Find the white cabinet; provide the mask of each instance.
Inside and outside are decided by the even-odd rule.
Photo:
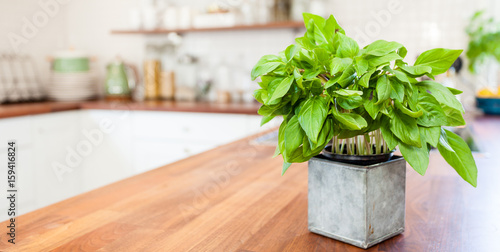
[[[21,116],[23,117],[8,118],[4,119],[0,119],[0,151],[6,151],[6,145],[7,141],[12,140],[16,140],[18,145],[23,146],[28,145],[32,143],[31,124],[32,126],[32,117],[28,116]]]
[[[33,142],[31,129],[32,123],[32,117],[26,116],[13,118],[3,119],[0,120],[0,175],[2,195],[6,195],[7,183],[7,145],[8,141],[15,140],[17,145],[16,168],[16,186],[18,190],[17,196],[18,214],[22,214],[24,209],[33,209],[36,205],[35,201],[36,199],[35,190],[30,187],[35,183],[35,177],[32,173],[35,164],[34,160]],[[3,196],[0,200],[0,216],[1,220],[8,219],[7,211],[8,207],[6,198]],[[19,206],[24,206],[19,212]]]
[[[140,111],[134,113],[133,124],[134,128],[133,135],[139,137],[161,138],[200,141],[205,142],[221,142],[230,141],[236,137],[245,135],[246,129],[246,115],[213,114],[199,113],[162,112]]]
[[[141,172],[162,166],[167,164],[199,153],[236,140],[255,133],[260,130],[260,116],[226,114],[204,113],[159,112],[155,111],[134,111],[132,119],[132,133],[134,145],[134,166],[137,172]]]
[[[81,120],[79,111],[69,111],[48,114],[44,114],[32,116],[32,125],[34,160],[34,165],[30,167],[29,175],[36,180],[33,187],[35,191],[37,204],[43,206],[51,204],[73,196],[81,192],[82,186],[83,162],[84,158],[79,152],[77,144],[78,142],[78,134]]]
[[[80,112],[82,122],[78,132],[79,142],[89,142],[92,146],[92,150],[90,154],[84,158],[81,177],[83,181],[83,187],[85,191],[91,190],[136,174],[133,166],[134,156],[132,150],[133,144],[131,134],[131,111],[109,110],[84,110]]]
[[[76,195],[152,169],[160,167],[239,139],[277,125],[260,128],[260,116],[228,114],[134,111],[100,110],[79,110],[4,119],[0,119],[0,159],[6,157],[7,141],[16,139],[18,147],[18,214],[22,214]],[[1,220],[7,219],[6,203],[0,204]],[[0,174],[6,175],[6,166],[0,164]],[[6,177],[0,175],[1,185],[5,185]]]

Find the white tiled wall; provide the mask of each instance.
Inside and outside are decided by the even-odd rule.
[[[373,23],[378,24],[379,32],[373,32],[377,36],[368,36],[371,41],[378,39],[393,40],[404,44],[408,49],[408,58],[415,57],[421,52],[432,48],[439,47],[462,49],[466,48],[468,40],[464,30],[470,18],[476,10],[486,9],[492,17],[500,13],[500,2],[493,0],[420,0],[416,1],[398,0],[380,0],[376,1],[356,0],[346,1],[332,0],[332,12],[350,36],[354,36],[361,32],[371,28]],[[391,12],[391,4],[399,6],[400,10],[395,12]],[[385,14],[389,14],[388,22],[385,22]],[[384,17],[382,23],[378,17]]]
[[[356,37],[364,45],[363,40],[372,41],[378,39],[395,40],[407,46],[409,52],[407,60],[411,62],[420,52],[435,47],[465,48],[468,43],[464,28],[473,12],[480,9],[486,9],[493,17],[500,12],[500,3],[495,0],[422,0],[417,1],[401,0],[380,0],[376,1],[362,0],[325,0],[329,12],[334,14],[350,36]],[[37,36],[24,47],[25,51],[31,53],[38,58],[43,77],[48,73],[48,64],[44,63],[44,56],[62,48],[75,47],[97,57],[96,67],[102,81],[105,71],[105,65],[117,55],[139,66],[144,58],[144,46],[147,41],[163,40],[164,36],[118,35],[112,35],[109,31],[113,29],[127,28],[130,10],[141,6],[142,0],[70,0]],[[248,73],[253,65],[261,55],[280,51],[293,42],[293,38],[298,35],[295,30],[267,30],[191,33],[185,35],[184,44],[180,49],[181,52],[188,52],[206,59],[208,67],[215,67],[222,61],[236,68],[241,68]],[[0,0],[0,51],[7,51],[11,49],[5,34],[9,31],[16,31],[20,29],[22,17],[31,15],[40,8],[37,1],[20,1]],[[190,0],[182,1],[170,1],[179,4],[186,4],[200,8],[217,1],[207,0]],[[390,13],[391,5],[399,5],[400,11]],[[366,37],[358,35],[362,33],[371,35]],[[234,83],[244,83],[239,78]],[[231,0],[231,3],[236,4],[240,2]],[[380,22],[377,16],[384,17]]]

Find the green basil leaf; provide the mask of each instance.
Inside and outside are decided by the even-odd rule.
[[[318,137],[318,139],[317,143],[312,143],[305,135],[303,142],[303,155],[307,157],[315,156],[319,154],[333,137],[333,120],[331,117],[327,117],[327,118],[324,123],[323,127]]]
[[[437,75],[446,72],[460,55],[463,50],[454,50],[448,49],[438,48],[436,49],[428,50],[419,55],[414,65],[415,66],[428,66],[432,68],[431,75]]]
[[[450,146],[454,151],[450,151],[441,144],[441,141],[438,145],[438,149],[440,153],[443,157],[457,172],[463,179],[475,187],[477,186],[477,167],[471,152],[466,142],[462,138],[455,134],[447,130],[445,130],[447,136],[447,140]]]
[[[426,142],[435,147],[437,147],[440,137],[441,127],[419,127],[419,131],[422,138],[425,139]]]
[[[325,32],[328,34],[332,33],[333,30],[333,34],[339,32],[343,34],[345,34],[345,33],[344,29],[340,26],[336,20],[333,15],[329,15],[331,16],[326,20],[324,28]],[[334,38],[329,38],[330,40]]]
[[[259,89],[255,90],[253,95],[256,100],[260,103],[264,104],[268,97],[268,93],[267,90],[262,89]]]
[[[364,74],[360,79],[358,83],[361,86],[367,88],[369,87],[369,82],[371,77],[376,70],[374,69],[372,69]]]
[[[414,76],[419,76],[419,77],[432,72],[432,68],[429,66],[422,65],[419,65],[415,66],[400,66],[401,69],[407,73],[408,73]]]
[[[351,84],[355,80],[356,76],[357,76],[356,71],[353,65],[351,65],[344,71],[337,82],[340,86],[344,88]]]
[[[302,141],[305,134],[300,125],[298,120],[298,116],[294,114],[288,122],[285,129],[284,134],[284,148],[285,148],[283,152],[286,154],[285,157],[291,157],[293,152],[302,144]]]
[[[407,53],[407,51],[406,47],[402,46],[404,47],[399,48],[397,52],[399,56],[403,58],[406,57]]]
[[[394,135],[399,138],[402,142],[412,146],[421,147],[421,142],[419,130],[415,119],[398,111],[399,110],[394,110],[393,118],[391,120],[390,128]]]
[[[440,103],[463,112],[464,110],[462,105],[449,89],[448,89],[441,84],[433,81],[423,81],[416,84],[421,94],[422,93],[426,93],[430,94],[436,98]]]
[[[351,113],[341,113],[337,112],[334,108],[334,115],[335,119],[339,121],[341,123],[341,127],[345,129],[354,130],[360,130],[367,127],[367,123],[365,119],[361,116],[357,114]]]
[[[330,64],[330,73],[333,75],[343,71],[352,64],[353,60],[352,58],[340,58],[337,57],[333,58]]]
[[[307,50],[312,50],[316,47],[311,40],[306,37],[300,37],[295,39],[295,42],[303,48]]]
[[[310,50],[312,51],[302,50],[298,53],[298,56],[299,60],[306,70],[308,69],[315,68],[315,67],[317,64],[314,58],[314,56],[312,52],[313,49]]]
[[[266,124],[274,118],[275,118],[275,115],[266,115],[268,116],[264,116],[262,117],[260,126],[262,126]]]
[[[400,141],[394,134],[390,129],[390,122],[389,124],[390,118],[385,116],[382,119],[382,123],[380,128],[381,130],[382,136],[388,147],[392,150],[396,148],[396,147],[400,142]]]
[[[289,62],[294,58],[294,56],[301,50],[300,46],[295,45],[291,45],[287,47],[285,51],[285,55],[288,63]]]
[[[275,77],[273,76],[266,76],[266,75],[261,77],[261,82],[258,82],[259,86],[263,89],[266,89],[267,91],[268,85],[269,83],[275,79]]]
[[[293,163],[284,162],[283,164],[282,171],[281,175],[283,176],[284,174],[288,169],[291,165]]]
[[[453,88],[449,87],[447,87],[453,95],[458,95],[463,93],[463,91]]]
[[[279,144],[278,147],[277,145],[274,153],[272,157],[273,158],[274,158],[281,154],[279,147]]]
[[[368,66],[368,61],[362,57],[356,57],[354,66],[356,70],[358,76],[360,76],[364,74],[368,69],[369,65]]]
[[[404,73],[398,70],[393,70],[394,75],[395,75],[398,80],[404,83],[410,83],[410,80],[409,80],[407,75]]]
[[[303,154],[303,146],[300,146],[299,148],[295,150],[286,162],[297,163],[301,163],[309,160],[312,157],[305,157]]]
[[[383,40],[377,40],[364,48],[364,54],[376,56],[382,56],[390,53],[397,50],[402,47],[404,46],[399,43],[395,42],[390,42]]]
[[[338,105],[343,108],[349,110],[357,108],[363,105],[364,101],[362,97],[358,96],[352,96],[350,97],[337,97],[336,100]]]
[[[251,76],[252,80],[254,80],[258,77],[262,75],[264,75],[274,70],[279,66],[283,64],[283,63],[279,57],[275,55],[265,55],[260,59],[254,67],[251,72]]]
[[[366,57],[367,62],[368,60],[369,66],[370,68],[374,68],[378,67],[382,65],[388,64],[393,61],[403,59],[395,52],[393,52],[383,56],[370,56]]]
[[[320,27],[324,27],[326,22],[326,20],[322,17],[314,14],[308,13],[303,13],[303,19],[306,27],[308,26],[310,22],[312,22],[316,24]]]
[[[292,83],[291,92],[291,104],[293,105],[301,98],[302,94],[303,94],[301,89],[297,86],[299,85],[293,85]]]
[[[334,76],[327,81],[324,85],[325,90],[326,89],[332,86],[338,82],[338,81],[341,77],[341,75],[336,75],[338,76]]]
[[[447,116],[434,96],[427,93],[421,93],[419,96],[417,106],[418,109],[423,112],[423,115],[416,120],[419,125],[427,127],[442,126],[447,124]]]
[[[423,115],[423,112],[420,110],[416,112],[412,111],[406,107],[402,105],[399,101],[395,101],[396,108],[397,108],[403,113],[411,117],[416,118],[417,118]]]
[[[363,95],[363,92],[361,91],[345,89],[340,89],[333,92],[334,93],[343,96],[351,97],[352,96],[358,96]]]
[[[442,124],[444,125],[447,126],[462,126],[466,124],[465,120],[464,120],[462,112],[453,108],[443,105],[442,107],[443,111],[446,116],[446,123]]]
[[[333,45],[333,41],[330,42],[327,37],[323,29],[323,26],[319,26],[315,21],[314,26],[314,38],[316,43],[320,46],[325,49],[332,49],[332,46],[330,46],[330,43]]]
[[[267,116],[271,115],[275,112],[278,107],[279,106],[272,106],[262,105],[259,109],[257,113],[262,116]]]
[[[381,109],[382,105],[377,103],[377,99],[376,96],[374,96],[373,92],[375,91],[371,90],[370,92],[364,94],[366,95],[363,97],[364,103],[364,107],[365,109],[372,118],[373,119],[375,119]]]
[[[303,105],[299,113],[299,117],[298,119],[301,126],[310,140],[314,143],[317,143],[318,135],[321,129],[326,118],[328,109],[326,99],[320,96],[315,96],[306,101]]]
[[[303,90],[304,88],[302,84],[303,78],[303,76],[302,76],[297,68],[294,68],[293,74],[296,82],[299,88],[301,88]]]
[[[385,75],[383,75],[378,78],[376,86],[377,96],[378,94],[378,100],[377,104],[379,104],[390,98],[391,93],[392,89],[391,85],[387,76]]]
[[[400,83],[396,78],[391,77],[389,80],[391,85],[391,89],[390,98],[394,100],[396,100],[400,102],[403,102],[404,98],[404,91],[405,89],[402,83]]]
[[[287,93],[291,86],[294,80],[294,76],[288,76],[279,83],[279,84],[273,92],[269,102],[270,103],[277,99],[282,97]]]
[[[446,131],[442,128],[441,127],[440,134],[438,141],[438,145],[439,144],[444,148],[451,152],[454,152],[453,148],[452,148],[448,142],[448,137]]]
[[[285,152],[284,154],[285,146],[285,130],[287,126],[287,120],[283,120],[279,128],[278,135],[278,146],[282,154],[284,159],[285,159]]]
[[[426,145],[425,141],[421,141],[422,148],[402,143],[399,144],[399,148],[406,161],[410,164],[411,167],[421,175],[424,176],[429,164],[429,152]]]
[[[323,70],[321,69],[306,69],[303,74],[303,78],[307,80],[316,79],[319,74],[323,72]]]
[[[313,51],[320,66],[322,66],[326,71],[330,66],[330,55],[326,49],[318,47],[320,48],[315,48]]]
[[[356,56],[358,54],[359,50],[359,46],[356,41],[349,37],[341,33],[337,33],[334,35],[338,38],[339,44],[336,54],[337,57],[345,58],[347,57],[352,58]]]
[[[313,48],[317,48],[314,34],[315,26],[315,22],[313,19],[309,19],[309,21],[304,20],[305,22],[306,32],[304,36],[314,45]]]
[[[323,88],[321,80],[320,80],[317,78],[311,82],[310,90],[313,95],[321,95],[323,92]]]

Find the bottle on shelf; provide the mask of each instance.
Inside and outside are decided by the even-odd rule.
[[[161,65],[160,56],[158,52],[158,48],[153,45],[148,45],[146,49],[146,59],[144,62],[144,98],[147,100],[157,100],[159,97]]]

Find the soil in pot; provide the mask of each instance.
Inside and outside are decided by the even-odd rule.
[[[331,160],[346,163],[360,165],[371,165],[379,163],[385,162],[391,159],[394,151],[387,153],[376,154],[370,155],[347,155],[347,148],[343,148],[343,154],[332,153],[332,144],[328,144],[322,152],[323,156]],[[372,154],[376,152],[376,146],[372,145],[373,150]],[[339,146],[339,149],[342,149],[341,146]],[[358,148],[353,148],[356,149]]]

